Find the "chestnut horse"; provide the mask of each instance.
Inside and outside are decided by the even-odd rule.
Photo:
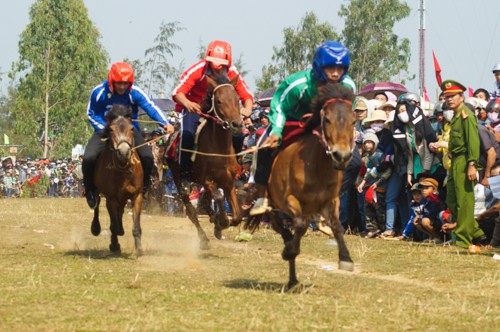
[[[117,237],[124,235],[124,230],[122,220],[124,209],[129,199],[132,203],[133,221],[133,233],[137,256],[142,254],[140,218],[143,199],[143,171],[141,162],[137,151],[133,149],[134,141],[131,108],[123,105],[114,105],[106,115],[107,126],[104,131],[104,136],[107,140],[107,148],[99,156],[96,163],[94,182],[96,189],[97,205],[94,211],[94,216],[91,227],[92,234],[96,236],[100,234],[101,228],[99,220],[99,213],[100,193],[106,197],[106,205],[110,218],[111,241],[110,248],[111,252],[120,252],[120,245]]]
[[[274,161],[268,184],[268,191],[274,210],[269,213],[273,229],[282,235],[285,246],[281,257],[289,262],[289,289],[298,284],[295,268],[295,260],[300,251],[300,243],[309,226],[309,219],[320,213],[325,219],[326,224],[332,229],[338,244],[340,261],[339,269],[353,271],[353,264],[344,240],[344,231],[339,221],[339,193],[342,181],[342,171],[350,162],[354,145],[353,134],[354,115],[351,109],[352,101],[354,97],[351,90],[340,85],[330,83],[318,89],[319,93],[312,102],[311,108],[313,115],[304,128],[305,133],[293,143],[287,146],[278,153]]]
[[[230,81],[226,75],[217,75],[213,77],[207,76],[208,89],[206,99],[202,103],[202,114],[204,124],[198,129],[197,150],[191,171],[194,181],[204,186],[206,190],[199,201],[203,209],[208,213],[210,220],[214,225],[214,234],[218,240],[222,238],[222,230],[232,225],[238,225],[242,219],[241,211],[238,203],[234,181],[238,166],[232,141],[233,136],[241,136],[243,124],[240,113],[239,97],[235,89],[238,77],[236,77]],[[200,225],[195,209],[191,203],[188,195],[180,195],[186,209],[186,214],[197,229],[200,242],[200,248],[204,250],[208,249],[209,240]],[[167,159],[167,163],[171,169],[176,187],[181,188],[180,165],[173,159]],[[227,198],[232,210],[232,219],[230,223],[224,207],[224,198]],[[215,201],[218,208],[216,213],[211,207],[212,197]],[[219,192],[219,188],[223,189],[224,195]]]

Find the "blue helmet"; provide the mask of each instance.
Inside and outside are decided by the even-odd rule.
[[[347,73],[348,69],[350,65],[350,56],[349,52],[345,46],[339,42],[331,41],[325,41],[318,47],[314,55],[313,64],[313,74],[316,78],[318,80],[322,82],[326,82],[327,78],[323,70],[324,67],[329,66],[341,66],[345,67],[345,71],[339,80],[343,80]]]

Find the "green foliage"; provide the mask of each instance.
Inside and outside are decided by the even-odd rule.
[[[174,51],[178,51],[182,50],[180,46],[170,41],[177,31],[186,30],[180,26],[180,23],[175,21],[167,23],[162,22],[160,28],[160,32],[154,40],[155,45],[149,48],[145,52],[145,56],[146,60],[144,64],[143,80],[145,92],[149,95],[154,96],[160,96],[170,92],[166,90],[172,88],[173,81],[177,79],[181,73],[179,72],[177,67],[170,65],[170,60],[174,55]]]
[[[407,38],[401,39],[392,32],[395,23],[407,17],[410,13],[410,7],[404,2],[397,0],[351,0],[348,5],[342,5],[338,15],[346,19],[345,26],[342,32],[343,42],[350,51],[352,60],[349,73],[359,87],[379,81],[389,81],[394,76],[408,73],[408,64],[410,60],[410,42]],[[405,83],[403,78],[402,83]]]
[[[310,68],[315,50],[322,41],[329,40],[337,40],[338,36],[334,30],[333,26],[328,23],[319,23],[316,15],[312,12],[308,12],[301,21],[297,28],[286,28],[283,30],[284,36],[284,41],[282,46],[278,47],[273,47],[274,53],[272,57],[273,63],[262,68],[262,77],[256,81],[257,89],[260,91],[276,86],[288,76],[293,73]]]
[[[17,101],[13,111],[16,133],[23,135],[23,142],[26,146],[25,152],[36,156],[42,154],[43,148],[38,138],[45,130],[45,122],[53,124],[52,128],[48,128],[49,133],[59,126],[61,132],[53,141],[47,156],[68,156],[76,143],[85,143],[90,133],[85,111],[90,90],[106,76],[108,59],[107,54],[99,42],[100,34],[88,17],[87,11],[82,0],[37,0],[30,9],[30,22],[21,35],[19,45],[19,58],[10,74],[11,79],[19,77]]]

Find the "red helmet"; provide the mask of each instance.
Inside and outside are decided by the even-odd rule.
[[[108,75],[108,84],[112,92],[113,90],[113,82],[130,82],[129,92],[132,88],[132,84],[134,83],[134,72],[132,67],[128,63],[122,62],[117,62],[112,65]]]
[[[218,40],[214,40],[207,46],[206,56],[205,60],[211,63],[212,68],[216,69],[220,69],[224,65],[229,68],[232,64],[232,58],[231,45],[224,41]]]
[[[486,107],[486,110],[488,113],[492,111],[496,112],[500,112],[500,98],[496,98],[489,101]]]

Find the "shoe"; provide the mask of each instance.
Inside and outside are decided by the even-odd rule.
[[[370,238],[368,239],[379,237],[379,236],[381,233],[381,231],[379,230],[375,230],[377,231],[372,231],[368,232],[368,235],[367,233],[366,238]]]
[[[258,198],[249,213],[250,216],[258,215],[263,214],[272,210],[268,203],[268,199],[266,198]]]
[[[380,236],[382,238],[394,238],[395,236],[395,232],[391,230],[387,230],[383,232]]]
[[[482,235],[472,240],[472,244],[482,246],[486,246],[488,243],[486,235]]]
[[[95,196],[95,194],[93,190],[86,190],[86,192],[85,194],[88,206],[92,209],[95,209],[97,205],[97,200]]]

